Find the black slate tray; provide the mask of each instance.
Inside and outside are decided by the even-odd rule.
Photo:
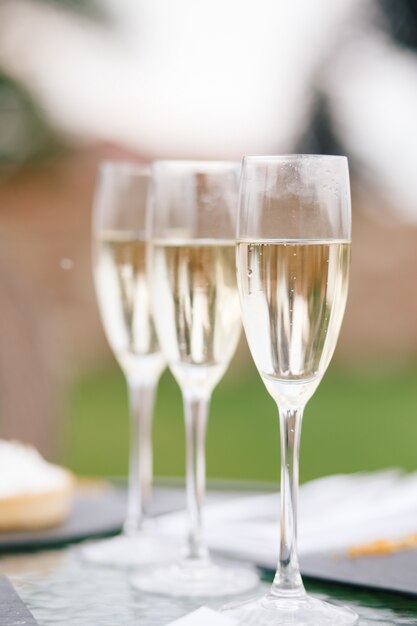
[[[304,556],[301,560],[301,570],[303,575],[316,579],[350,584],[356,586],[413,595],[417,595],[417,549],[409,549],[386,555],[375,555],[351,558],[346,553],[329,553]]]
[[[127,499],[126,488],[104,483],[101,486],[81,487],[77,489],[72,510],[69,519],[63,524],[55,528],[26,532],[6,532],[0,533],[0,554],[22,550],[50,548],[90,538],[96,538],[109,536],[117,534],[121,531],[126,511]],[[184,505],[183,491],[177,488],[161,488],[155,490],[152,514],[156,515],[175,510]]]
[[[0,626],[37,626],[38,622],[34,618],[16,592],[9,580],[5,576],[0,576]]]
[[[99,488],[82,488],[77,491],[72,514],[66,523],[57,528],[34,532],[8,533],[0,533],[0,554],[20,550],[40,549],[54,547],[89,538],[109,536],[120,533],[126,510],[126,488],[110,485]],[[321,580],[348,584],[359,587],[389,591],[417,596],[417,550],[407,550],[388,555],[349,558],[345,553],[323,553],[308,555],[301,558],[301,569],[303,576]],[[184,508],[184,489],[180,487],[156,487],[152,514],[156,515]],[[246,493],[236,489],[222,490],[210,493],[208,499],[214,501],[222,497],[237,497]],[[275,562],[259,559],[255,564],[271,573],[275,570]]]

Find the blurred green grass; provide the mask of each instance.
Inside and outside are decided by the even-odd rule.
[[[357,368],[332,364],[305,412],[302,437],[300,478],[303,482],[326,474],[370,470],[396,466],[409,470],[417,469],[417,364],[411,364],[384,371],[374,366]],[[276,409],[253,365],[232,367],[214,391],[210,414],[207,444],[207,477],[261,481],[277,481],[279,474],[279,427]],[[125,383],[121,372],[115,366],[109,369],[83,374],[75,383],[69,395],[65,463],[79,475],[125,476],[127,470],[128,430],[128,412]],[[184,434],[181,397],[178,387],[169,373],[165,372],[160,383],[154,423],[154,462],[156,476],[184,476]]]

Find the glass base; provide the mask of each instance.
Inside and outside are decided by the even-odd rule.
[[[121,568],[132,568],[142,566],[148,566],[154,563],[165,563],[178,560],[180,554],[180,550],[177,544],[170,540],[160,536],[153,532],[141,531],[134,535],[122,535],[108,539],[91,542],[83,545],[80,550],[81,558],[86,561],[91,563]]]
[[[340,626],[350,626],[358,623],[358,615],[349,608],[331,604],[306,595],[301,598],[278,598],[268,594],[261,598],[249,600],[238,604],[231,604],[222,608],[222,612],[235,619],[239,626]]]
[[[216,564],[210,561],[192,560],[185,559],[180,562],[161,567],[146,568],[132,576],[131,583],[133,587],[142,591],[163,595],[178,597],[217,597],[240,594],[249,590],[253,590],[259,583],[259,576],[256,570],[244,567]]]

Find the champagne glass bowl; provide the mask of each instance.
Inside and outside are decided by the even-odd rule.
[[[290,625],[295,626],[346,626],[357,623],[357,615],[347,608],[326,603],[307,595],[300,575],[297,552],[297,510],[299,447],[304,407],[317,388],[329,364],[335,348],[343,317],[347,295],[351,233],[351,213],[348,165],[345,157],[316,155],[289,155],[273,157],[246,157],[243,162],[237,232],[237,274],[244,329],[255,364],[268,391],[277,404],[280,419],[281,467],[280,555],[276,575],[269,593],[263,597],[224,608],[240,624],[262,626]]]
[[[178,554],[173,545],[155,532],[149,518],[149,511],[152,483],[152,416],[156,390],[159,378],[165,367],[165,360],[159,347],[151,311],[148,279],[146,272],[146,240],[145,233],[146,207],[150,177],[150,167],[127,162],[104,162],[100,168],[96,189],[93,212],[93,264],[95,285],[100,312],[107,339],[127,381],[130,411],[130,439],[128,501],[123,535],[112,539],[91,543],[82,547],[82,557],[88,561],[104,564],[127,567],[166,559]]]
[[[221,565],[211,560],[204,539],[202,521],[202,509],[205,487],[205,460],[204,451],[209,402],[213,390],[222,377],[235,351],[241,331],[241,322],[235,263],[235,236],[237,189],[240,167],[235,162],[161,161],[153,165],[151,202],[149,209],[148,234],[150,240],[148,269],[150,278],[153,313],[161,347],[170,369],[182,391],[184,406],[186,438],[186,488],[189,529],[183,558],[173,565],[138,572],[131,582],[138,589],[174,596],[217,596],[235,594],[254,587],[259,578],[253,570],[228,564]]]

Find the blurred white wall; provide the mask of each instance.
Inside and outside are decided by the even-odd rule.
[[[264,153],[290,150],[305,129],[312,103],[311,82],[329,55],[337,52],[348,23],[357,18],[360,0],[258,0],[209,0],[101,0],[113,18],[114,26],[104,26],[86,21],[50,5],[23,0],[3,0],[0,9],[0,64],[28,86],[56,125],[65,132],[82,139],[103,139],[122,143],[150,157],[169,156],[239,157],[245,153]]]
[[[368,183],[376,183],[399,216],[409,221],[417,221],[417,165],[413,150],[417,140],[417,56],[395,46],[381,28],[376,4],[373,0],[257,0],[209,0],[99,0],[111,19],[105,24],[83,19],[55,5],[27,0],[2,0],[0,7],[0,67],[25,84],[56,127],[74,142],[108,141],[138,152],[146,158],[171,157],[239,158],[242,154],[292,152],[309,123],[317,88],[328,97],[333,122],[342,146],[361,165],[360,173]]]

